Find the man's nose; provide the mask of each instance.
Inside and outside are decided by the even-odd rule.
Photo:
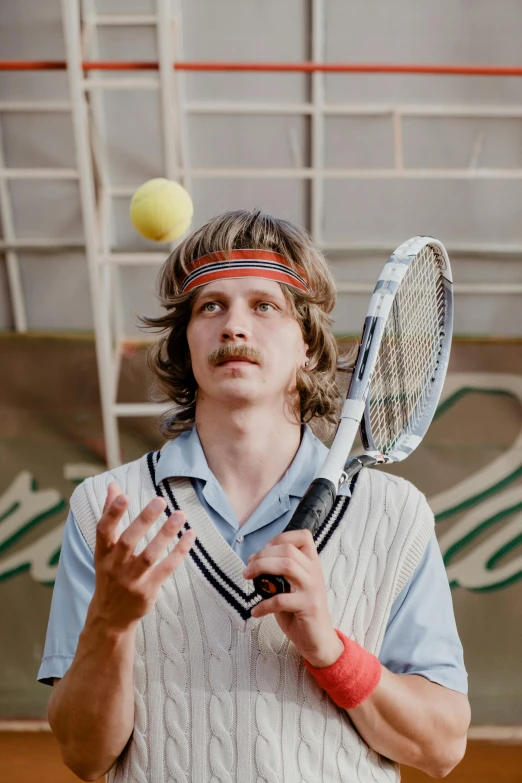
[[[233,305],[229,307],[225,321],[222,325],[221,334],[222,341],[239,340],[244,340],[249,338],[250,334],[250,329],[248,323],[248,314],[245,308],[238,305]]]

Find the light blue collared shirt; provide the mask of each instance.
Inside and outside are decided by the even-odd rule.
[[[464,665],[462,648],[456,627],[450,590],[438,543],[434,534],[415,572],[393,604],[378,660],[392,672],[418,674],[456,691],[467,692],[467,677]],[[171,477],[190,477],[200,502],[226,541],[246,564],[249,555],[260,551],[266,543],[285,529],[300,499],[324,462],[328,449],[305,425],[299,450],[289,468],[279,483],[273,487],[246,522],[240,525],[227,497],[208,466],[196,429],[188,431],[166,444],[156,470],[156,482]],[[38,675],[40,681],[51,684],[53,678],[61,678],[71,665],[95,585],[93,556],[70,510],[64,530],[61,553],[53,595],[43,659]],[[350,494],[348,486],[342,486],[339,494]]]

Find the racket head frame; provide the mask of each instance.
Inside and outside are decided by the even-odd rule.
[[[441,285],[441,319],[438,340],[438,357],[429,380],[429,389],[426,396],[426,402],[418,418],[398,440],[379,462],[392,462],[401,461],[410,455],[426,434],[438,406],[449,362],[453,328],[453,283],[450,262],[444,246],[433,237],[415,237],[400,245],[391,256],[384,268],[374,290],[374,298],[383,290],[394,291],[393,299],[399,290],[400,283],[416,256],[427,246],[433,251],[439,269]],[[361,421],[360,430],[365,453],[373,455],[381,454],[372,434],[370,401],[371,377],[366,392],[364,413]],[[377,351],[380,346],[386,322],[368,326],[376,329],[377,333],[374,337],[374,343]],[[376,300],[373,304],[375,312],[380,311]],[[371,302],[367,319],[373,306]],[[406,266],[406,272],[401,272]],[[398,282],[393,277],[400,278]]]
[[[401,244],[388,259],[375,286],[366,316],[358,353],[336,434],[327,457],[318,477],[327,478],[338,485],[347,479],[346,466],[351,463],[350,475],[359,463],[347,460],[347,448],[351,449],[355,435],[360,426],[365,456],[373,458],[373,463],[388,463],[403,460],[419,445],[431,422],[439,401],[449,361],[453,326],[453,286],[451,268],[447,253],[441,242],[431,236],[416,236]],[[379,449],[372,436],[370,418],[370,391],[377,358],[385,331],[388,317],[402,282],[416,257],[428,245],[434,250],[442,282],[443,310],[438,348],[438,361],[433,373],[428,395],[428,401],[414,427],[399,438],[391,451],[384,453]]]

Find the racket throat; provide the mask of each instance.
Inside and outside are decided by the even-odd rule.
[[[363,454],[349,458],[346,463],[343,470],[339,486],[349,480],[363,468],[369,468],[375,465],[388,463],[393,461],[384,455],[376,452],[372,454]]]

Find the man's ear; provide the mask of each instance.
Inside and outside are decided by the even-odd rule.
[[[309,349],[309,345],[305,343],[304,348],[304,357],[303,364],[305,368],[309,369],[311,360],[309,356],[308,355]]]

